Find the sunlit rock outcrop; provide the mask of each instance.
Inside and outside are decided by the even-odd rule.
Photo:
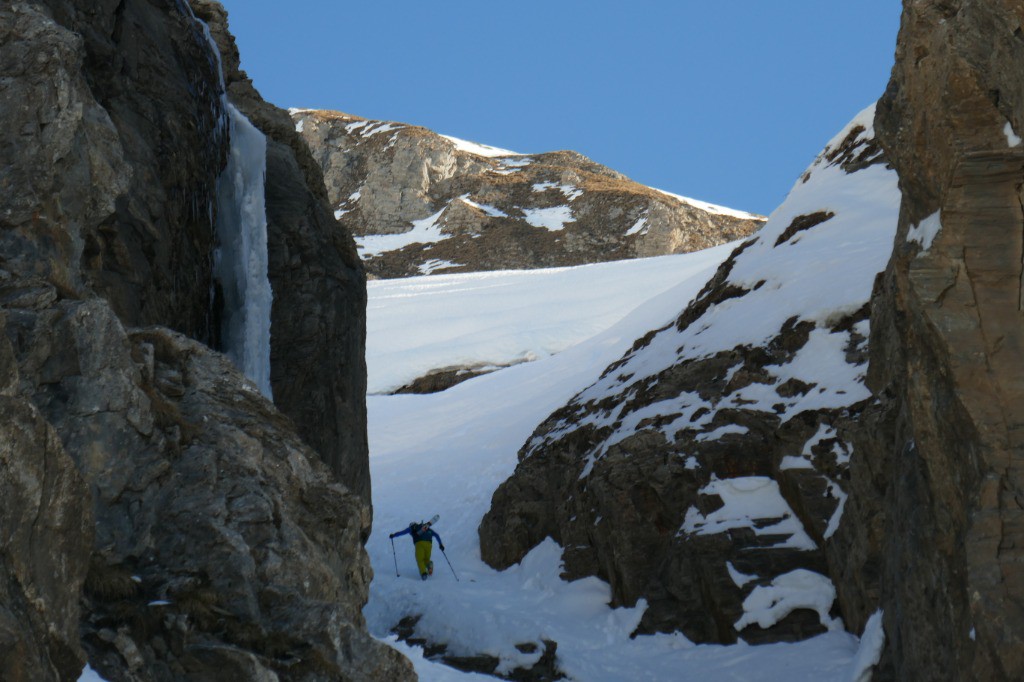
[[[759,642],[798,639],[841,626],[831,580],[829,543],[843,515],[851,448],[849,433],[870,397],[863,380],[867,370],[868,304],[874,279],[888,259],[898,214],[897,180],[874,139],[871,107],[833,139],[756,236],[739,246],[677,319],[637,340],[631,351],[540,426],[521,451],[516,473],[497,490],[479,531],[483,558],[498,569],[513,564],[548,535],[562,544],[567,578],[596,575],[610,582],[616,604],[648,603],[639,632],[679,630],[697,642]]]
[[[354,234],[369,275],[384,278],[436,273],[553,267],[694,251],[743,238],[763,224],[763,217],[663,192],[642,185],[573,151],[522,154],[439,135],[419,126],[364,119],[339,112],[292,109],[292,117],[324,173],[329,198],[340,221]]]
[[[1024,15],[1018,2],[952,2],[905,2],[894,71],[876,118],[879,140],[900,176],[902,207],[894,254],[873,298],[869,384],[876,398],[855,436],[849,506],[836,540],[846,561],[835,585],[851,626],[856,629],[875,609],[883,610],[888,647],[882,674],[893,679],[1015,680],[1024,677],[1024,573],[1021,568],[1024,533],[1021,427],[1024,338],[1021,298],[1021,264],[1024,257],[1024,214],[1021,207],[1021,186],[1024,181],[1024,148],[1018,135],[1024,128],[1024,85],[1019,76],[1024,65]]]

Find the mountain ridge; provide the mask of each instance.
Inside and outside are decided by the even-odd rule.
[[[335,111],[292,109],[291,116],[322,169],[336,217],[353,232],[370,277],[392,278],[422,274],[555,267],[693,251],[745,237],[763,223],[764,218],[637,184],[628,178],[573,151],[521,154],[442,135],[416,125],[367,119]]]

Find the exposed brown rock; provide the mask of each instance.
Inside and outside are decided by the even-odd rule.
[[[899,173],[904,202],[894,256],[876,291],[872,317],[870,384],[877,398],[858,435],[849,506],[838,536],[837,552],[843,556],[839,595],[850,624],[857,629],[876,608],[884,609],[888,651],[886,675],[896,679],[1016,680],[1024,677],[1024,583],[1020,569],[1024,539],[1020,428],[1022,393],[1021,261],[1024,226],[1020,189],[1024,179],[1024,148],[1011,145],[1012,132],[1024,130],[1024,43],[1021,39],[1024,13],[1019,3],[1001,1],[905,2],[895,70],[875,119],[879,139]],[[927,249],[920,224],[931,215],[942,228]]]
[[[433,216],[444,238],[432,243],[418,243],[364,255],[368,273],[385,278],[448,272],[551,267],[694,251],[748,236],[764,222],[760,216],[718,213],[639,184],[576,153],[565,151],[526,155],[486,156],[466,151],[449,139],[417,126],[369,120],[333,111],[294,110],[291,115],[324,173],[330,200],[341,220],[359,239],[380,235],[399,235],[413,229],[413,222]],[[558,230],[539,226],[542,211],[561,211]]]

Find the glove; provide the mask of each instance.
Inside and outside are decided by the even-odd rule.
[[[393,539],[395,536],[394,532],[393,534],[392,532],[389,536],[390,539]]]
[[[445,550],[444,545],[439,543],[439,547],[442,552]]]

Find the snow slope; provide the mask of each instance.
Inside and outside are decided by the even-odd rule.
[[[856,680],[870,667],[883,636],[873,631],[860,651],[858,639],[839,629],[797,644],[696,646],[680,634],[630,637],[646,606],[611,610],[609,586],[594,577],[570,583],[559,580],[561,549],[550,539],[540,544],[520,564],[500,573],[482,563],[476,529],[496,487],[514,471],[518,451],[541,421],[592,382],[606,366],[622,357],[638,337],[673,321],[730,252],[723,246],[707,252],[569,269],[382,282],[370,285],[368,349],[369,385],[381,391],[431,368],[460,362],[501,363],[530,357],[537,360],[512,366],[432,395],[369,396],[368,402],[374,529],[367,546],[376,573],[365,612],[371,632],[409,654],[423,680],[481,679],[430,661],[388,633],[404,615],[422,615],[415,636],[447,644],[452,655],[489,654],[500,658],[502,671],[533,664],[540,655],[519,652],[516,643],[556,640],[558,667],[574,681],[694,679],[765,680]],[[786,262],[768,259],[760,273],[776,271],[777,280],[761,288],[785,295],[743,302],[754,322],[740,329],[707,327],[689,350],[697,354],[724,343],[755,343],[798,305],[814,320],[866,300],[862,285],[845,280],[836,263],[854,258],[874,259],[880,251],[864,244],[887,236],[881,228],[860,242],[844,237],[844,223],[838,223],[832,237],[807,237],[803,246],[816,288],[805,294],[787,289]],[[388,540],[388,534],[435,513],[442,516],[435,529],[445,541],[446,557],[435,548],[435,575],[426,582],[419,581],[408,537]],[[780,581],[774,594],[759,591],[748,617],[771,619],[776,596],[822,594],[817,575],[813,591],[802,585],[809,576],[793,574]],[[784,225],[805,209],[811,188],[798,186],[772,221]],[[844,191],[819,172],[819,192]],[[620,284],[615,301],[604,293],[610,282]],[[879,191],[889,191],[888,178],[878,177]],[[744,277],[744,263],[737,263],[733,278]],[[803,604],[827,612],[829,604]],[[870,121],[866,111],[854,123]],[[831,274],[835,287],[821,280]],[[693,519],[705,524],[722,519]]]
[[[367,324],[368,328],[367,361],[370,394],[388,393],[433,370],[454,367],[497,367],[547,357],[586,340],[609,327],[650,298],[678,284],[684,278],[723,260],[735,244],[720,246],[691,257],[665,256],[643,260],[642,267],[626,260],[567,268],[444,275],[368,282]],[[685,305],[685,298],[673,305]]]
[[[681,305],[694,296],[727,252],[723,247],[707,252],[665,258],[678,264],[677,284],[647,301],[616,324],[562,352],[475,379],[435,395],[369,396],[368,403],[375,529],[367,545],[376,574],[365,612],[372,634],[389,640],[412,657],[422,680],[455,680],[475,677],[423,659],[419,650],[395,642],[388,632],[404,615],[423,614],[416,635],[449,644],[451,654],[489,653],[500,657],[507,668],[532,664],[538,656],[519,653],[515,643],[557,640],[560,669],[578,680],[661,680],[720,673],[727,669],[733,680],[809,680],[843,679],[857,652],[857,638],[837,631],[803,643],[762,646],[694,646],[679,634],[628,639],[644,608],[609,609],[610,589],[596,578],[567,583],[558,579],[560,550],[551,540],[534,550],[522,564],[500,573],[481,563],[476,527],[489,505],[491,492],[515,469],[517,451],[539,422],[593,379],[593,375],[628,349],[636,336],[675,317]],[[408,537],[396,538],[394,555],[387,535],[436,512],[442,516],[435,528],[443,538],[454,572],[435,547],[435,574],[428,582],[419,581]],[[553,314],[571,305],[567,291],[558,296],[530,298],[540,313]],[[434,316],[409,317],[406,333],[412,338],[436,325]],[[476,338],[485,348],[499,323],[487,314]],[[629,261],[639,288],[648,261]],[[529,339],[513,314],[506,323],[508,335],[515,331]],[[565,333],[565,342],[575,340],[571,324]],[[586,296],[585,278],[576,293]],[[601,272],[594,268],[578,268],[585,272]]]
[[[601,458],[610,446],[633,434],[639,422],[657,415],[682,415],[662,428],[670,443],[680,428],[712,428],[718,410],[741,408],[780,414],[783,422],[802,411],[843,408],[870,397],[863,382],[866,366],[846,362],[847,350],[857,345],[853,337],[867,338],[869,324],[865,321],[846,331],[832,330],[831,325],[862,308],[870,297],[875,274],[884,268],[892,249],[900,198],[895,171],[879,162],[857,171],[855,179],[837,160],[827,158],[845,141],[856,150],[873,140],[873,105],[860,113],[831,142],[741,254],[737,256],[725,282],[743,292],[709,306],[703,313],[684,328],[672,325],[659,330],[647,344],[626,356],[616,367],[574,398],[574,404],[603,406],[583,417],[574,414],[531,443],[531,449],[546,447],[563,432],[577,428],[582,420],[615,429],[592,459]],[[629,398],[634,388],[683,361],[705,358],[730,349],[763,347],[778,336],[789,320],[813,322],[815,329],[791,362],[766,368],[773,382],[751,384],[714,403],[689,393],[651,405]],[[776,389],[794,378],[815,388],[805,394],[781,396]],[[792,229],[804,218],[820,216],[806,229]],[[699,440],[716,439],[726,434],[707,432]]]
[[[372,633],[381,638],[406,614],[423,614],[416,635],[449,644],[451,654],[466,655],[483,652],[499,656],[507,668],[534,663],[539,655],[519,653],[514,644],[552,639],[558,643],[559,667],[576,680],[676,680],[683,669],[696,676],[731,667],[735,679],[838,680],[856,655],[857,639],[843,633],[832,633],[804,643],[751,647],[694,646],[679,634],[628,639],[642,614],[642,608],[610,610],[608,586],[595,578],[567,584],[558,578],[561,549],[550,540],[533,551],[522,564],[499,574],[481,562],[476,530],[494,489],[515,469],[517,450],[540,421],[593,379],[594,374],[629,348],[637,334],[671,320],[685,302],[694,296],[729,250],[722,247],[705,253],[665,257],[678,265],[678,282],[605,330],[557,354],[471,380],[437,395],[372,396],[368,399],[372,479],[374,483],[374,531],[367,546],[376,573],[365,612]],[[454,572],[435,548],[435,574],[428,582],[419,581],[408,537],[396,538],[394,556],[387,535],[436,512],[442,516],[435,528],[443,538]],[[398,645],[413,657],[422,680],[451,680],[473,677],[423,659],[418,650]],[[530,298],[539,311],[552,314],[571,304],[565,291],[559,296]],[[407,334],[414,337],[437,323],[432,316],[408,318]],[[628,261],[633,280],[642,291],[646,260]],[[497,322],[486,315],[477,338],[486,346]],[[576,295],[587,296],[586,281],[583,277]],[[523,333],[514,315],[505,323]],[[576,269],[600,274],[600,268]],[[571,325],[565,340],[574,338]]]

